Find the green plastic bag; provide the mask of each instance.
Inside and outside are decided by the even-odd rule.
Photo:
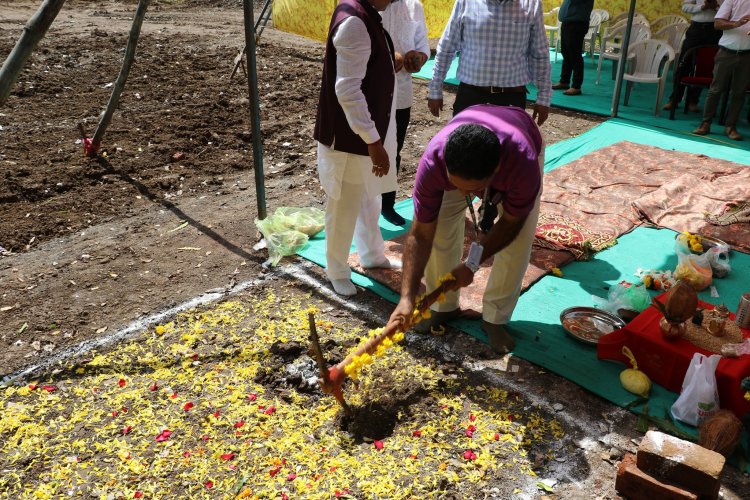
[[[254,219],[255,224],[264,236],[270,257],[266,263],[272,266],[276,266],[282,257],[295,254],[307,244],[310,236],[314,236],[324,228],[325,222],[325,214],[322,210],[311,207],[298,208],[294,207],[280,207],[270,216],[263,220]]]
[[[280,223],[284,225],[289,229],[299,231],[311,237],[324,229],[325,223],[325,211],[312,207],[279,207],[272,216],[278,219]]]

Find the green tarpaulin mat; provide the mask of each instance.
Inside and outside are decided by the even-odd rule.
[[[623,85],[618,113],[618,117],[632,122],[672,131],[698,138],[691,133],[701,123],[701,114],[697,113],[684,114],[683,107],[676,111],[675,120],[669,120],[669,111],[662,111],[660,116],[654,116],[657,84],[636,84],[633,89],[628,106],[624,106],[625,85]],[[552,106],[591,113],[604,116],[611,116],[614,81],[611,77],[612,73],[612,62],[607,60],[602,63],[600,84],[595,84],[596,76],[596,66],[588,55],[584,59],[584,82],[582,86],[583,94],[578,96],[565,96],[560,90],[553,93]],[[724,127],[718,123],[718,116],[714,121],[711,135],[707,136],[707,141],[713,141],[731,147],[750,151],[750,126],[747,120],[749,107],[745,105],[740,115],[738,130],[746,139],[742,141],[732,141],[723,134]],[[432,78],[434,59],[429,59],[419,72],[414,74],[415,77],[428,80]],[[553,49],[550,58],[552,62],[551,78],[555,82],[559,79],[562,63],[562,55],[555,63]],[[455,76],[459,58],[455,58],[444,81],[454,86],[459,83]],[[660,103],[660,107],[665,103],[672,90],[672,74],[670,70],[664,95],[664,102]],[[529,84],[529,100],[536,100],[536,88]],[[705,90],[701,95],[701,107],[706,94]]]
[[[674,269],[676,265],[674,250],[675,231],[638,227],[633,232],[618,237],[618,244],[595,255],[595,259],[584,262],[574,262],[564,267],[564,277],[546,276],[532,286],[521,296],[509,326],[518,343],[513,354],[562,376],[605,399],[623,407],[633,404],[637,397],[622,389],[618,375],[626,366],[615,362],[597,360],[595,348],[569,338],[560,325],[559,316],[561,311],[571,306],[594,306],[593,296],[605,298],[610,287],[623,280],[635,282],[637,269]],[[750,159],[746,152],[719,144],[698,142],[689,137],[676,135],[623,120],[610,120],[575,138],[551,145],[546,150],[546,171],[559,167],[599,148],[624,140],[670,149],[702,154],[750,165]],[[701,300],[715,304],[724,303],[734,311],[742,293],[748,291],[748,277],[750,273],[750,255],[733,252],[731,258],[732,273],[727,277],[715,282],[720,298],[712,298],[707,291],[699,294]],[[647,408],[650,416],[670,425],[664,418],[678,395],[655,384]],[[325,267],[325,241],[322,233],[312,239],[299,255]],[[353,282],[368,289],[394,303],[398,302],[398,294],[368,277],[352,273]],[[459,320],[451,325],[481,340],[487,341],[477,322]],[[381,218],[381,229],[386,240],[404,233],[405,229],[391,224]],[[412,202],[408,199],[396,204],[396,210],[410,222],[412,218]],[[677,424],[679,431],[695,436],[696,429]],[[638,413],[643,411],[643,406],[637,405],[630,408]]]

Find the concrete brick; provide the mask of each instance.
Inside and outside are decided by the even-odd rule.
[[[698,496],[693,493],[675,486],[664,483],[649,475],[644,472],[637,467],[635,455],[627,453],[619,466],[616,478],[615,487],[618,492],[628,500],[697,500]]]
[[[719,478],[725,463],[725,458],[720,454],[690,442],[656,431],[648,431],[644,437],[638,449],[636,462],[639,469],[661,480],[665,480],[676,484],[697,494],[702,498],[709,499],[717,499],[720,486]]]

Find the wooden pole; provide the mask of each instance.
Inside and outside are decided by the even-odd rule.
[[[33,52],[39,42],[43,37],[61,9],[66,0],[45,0],[27,23],[20,38],[0,69],[0,106],[4,105],[24,65]]]
[[[150,0],[139,0],[138,4],[129,35],[127,47],[122,66],[106,108],[101,118],[89,147],[85,148],[87,156],[96,156],[104,134],[112,118],[127,80],[132,63],[134,59],[138,40],[141,28]]]

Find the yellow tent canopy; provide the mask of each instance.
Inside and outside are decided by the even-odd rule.
[[[273,0],[273,25],[278,29],[322,41],[326,39],[328,27],[333,10],[338,1],[335,0]],[[433,38],[439,38],[448,19],[454,4],[454,0],[421,0],[424,7],[428,30],[428,37]],[[664,15],[680,13],[682,0],[638,0],[637,5],[638,11],[652,21]],[[627,12],[630,4],[630,0],[595,0],[595,8],[606,9],[613,16],[622,12]],[[543,0],[544,10],[548,11],[561,4],[563,0]]]

